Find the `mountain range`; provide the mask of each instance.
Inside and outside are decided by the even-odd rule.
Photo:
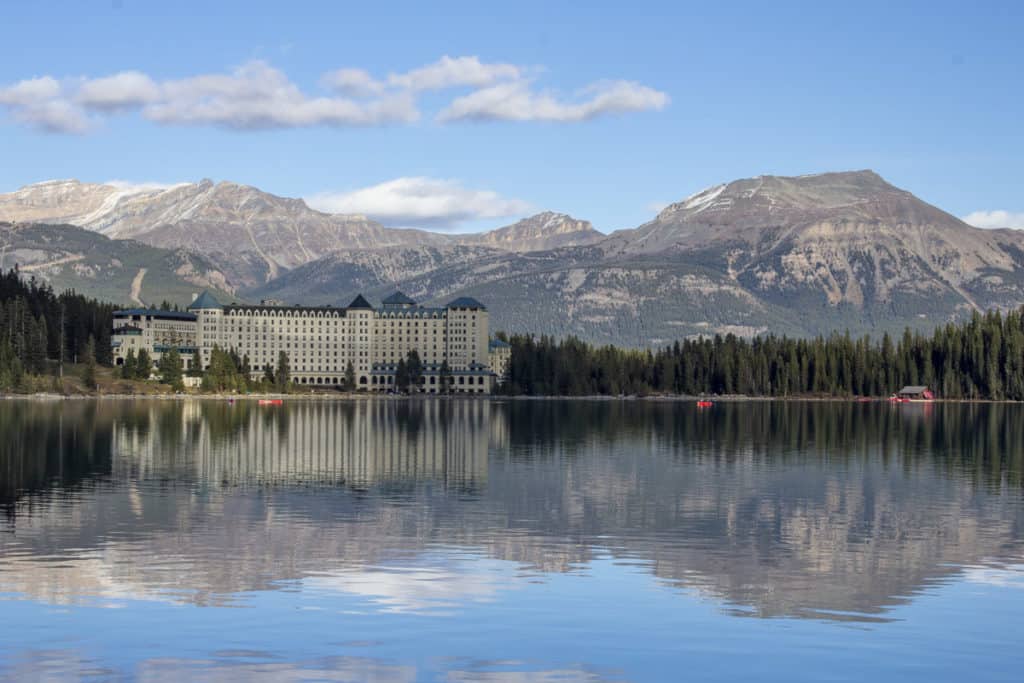
[[[53,282],[125,303],[169,299],[183,303],[199,288],[212,288],[235,300],[279,299],[293,303],[342,305],[359,292],[378,299],[397,288],[428,304],[468,294],[489,304],[494,329],[578,336],[599,342],[648,347],[695,334],[770,332],[809,335],[847,329],[854,333],[930,328],[984,309],[1024,305],[1024,232],[978,229],[890,184],[870,170],[793,177],[763,176],[717,185],[669,206],[644,225],[604,235],[586,221],[548,211],[493,231],[468,235],[388,228],[364,216],[329,214],[310,209],[303,200],[282,198],[245,185],[207,181],[163,187],[86,184],[71,180],[40,183],[0,196],[0,266],[19,265]],[[165,293],[156,299],[146,285]]]

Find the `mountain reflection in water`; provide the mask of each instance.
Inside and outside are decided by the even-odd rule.
[[[0,401],[0,590],[58,604],[126,597],[208,605],[229,604],[246,592],[277,589],[298,581],[308,588],[368,595],[388,610],[452,609],[510,588],[507,579],[486,569],[488,561],[514,562],[519,576],[535,582],[558,573],[584,573],[601,556],[633,566],[681,589],[678,600],[695,591],[731,614],[865,621],[886,620],[890,609],[950,576],[975,575],[1021,562],[1024,409],[1011,405],[896,406],[835,403],[727,403],[700,413],[688,404],[660,402],[366,400],[353,402],[291,402],[281,408],[210,401]]]

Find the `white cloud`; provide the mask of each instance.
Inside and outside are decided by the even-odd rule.
[[[415,91],[436,90],[465,86],[482,87],[506,80],[519,80],[524,70],[516,65],[500,63],[489,64],[483,63],[475,56],[469,56],[453,58],[446,55],[435,63],[400,74],[392,74],[388,80],[391,85]]]
[[[1024,589],[1024,564],[1012,564],[1006,567],[969,567],[964,573],[966,580],[972,583],[984,584],[1001,588],[1013,588]]]
[[[7,107],[15,120],[44,132],[81,134],[90,129],[90,122],[82,110],[63,98],[63,87],[57,80],[49,76],[27,79],[0,89],[0,105]]]
[[[482,567],[470,571],[457,564],[453,566],[390,567],[385,566],[319,575],[305,579],[304,583],[319,591],[332,590],[367,597],[380,606],[382,612],[417,612],[434,611],[468,603],[491,602],[499,591],[511,588],[508,577],[498,570],[505,568],[502,562],[485,561]]]
[[[991,211],[975,211],[961,219],[970,225],[981,228],[1005,228],[1024,229],[1024,212],[1011,212],[1003,210],[995,210]]]
[[[85,107],[103,110],[114,110],[138,107],[160,99],[160,88],[149,76],[137,71],[125,71],[111,76],[89,80],[82,83],[77,92],[76,101]]]
[[[0,88],[0,104],[15,106],[28,106],[58,97],[61,93],[61,86],[55,79],[49,76],[27,79],[4,88]]]
[[[346,95],[360,97],[380,94],[385,88],[385,84],[373,78],[366,70],[355,68],[344,68],[326,73],[320,81],[326,87]]]
[[[527,81],[514,81],[491,86],[456,99],[438,115],[438,121],[449,122],[466,120],[481,121],[533,121],[576,122],[588,120],[604,114],[663,109],[669,102],[669,95],[637,83],[626,81],[605,81],[594,84],[580,92],[582,99],[574,102],[561,101],[551,93],[534,93]]]
[[[331,126],[364,126],[412,122],[418,119],[419,113],[412,98],[404,93],[366,102],[337,97],[308,97],[280,71],[261,61],[252,61],[228,74],[203,75],[164,83],[162,100],[144,107],[143,115],[158,123],[186,125],[209,124],[241,129],[287,128],[322,125]]]
[[[324,74],[319,82],[324,94],[306,93],[283,72],[264,61],[251,61],[227,73],[212,73],[160,81],[140,71],[128,70],[102,77],[59,80],[49,75],[25,80],[0,88],[0,107],[6,108],[14,120],[47,132],[84,133],[116,112],[134,111],[153,122],[165,125],[210,125],[243,130],[324,126],[337,127],[411,124],[421,119],[417,101],[423,92],[472,87],[473,92],[452,100],[435,118],[440,122],[496,120],[576,122],[606,114],[661,109],[670,101],[666,94],[631,81],[601,81],[576,93],[576,98],[566,99],[532,89],[532,76],[540,70],[506,63],[484,63],[477,56],[444,57],[433,63],[381,79],[360,68],[341,68]]]
[[[14,118],[44,132],[53,133],[83,134],[89,131],[92,127],[89,120],[81,110],[70,103],[60,100],[53,100],[36,105],[15,108],[13,112]]]
[[[307,203],[312,207],[325,212],[363,214],[392,226],[429,226],[437,228],[451,228],[464,221],[487,218],[502,218],[527,213],[532,209],[526,201],[505,198],[492,191],[466,188],[456,181],[421,177],[402,177],[372,186],[347,192],[317,194],[306,199]]]

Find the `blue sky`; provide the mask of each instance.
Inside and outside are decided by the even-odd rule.
[[[1024,2],[707,3],[359,3],[123,2],[26,2],[6,4],[0,61],[0,192],[50,178],[172,183],[209,177],[254,185],[276,194],[308,198],[319,207],[369,212],[389,223],[461,230],[500,225],[533,210],[552,209],[587,219],[603,230],[635,226],[651,217],[658,207],[716,183],[765,173],[792,174],[868,168],[954,214],[1007,211],[984,222],[1024,223],[1022,176],[1024,101]]]

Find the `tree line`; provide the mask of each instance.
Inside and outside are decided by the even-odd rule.
[[[560,341],[548,336],[514,335],[505,338],[513,348],[502,392],[511,395],[643,395],[647,394],[785,396],[886,396],[906,385],[926,385],[946,399],[1024,400],[1024,308],[1006,313],[995,311],[974,314],[969,320],[940,326],[930,335],[905,331],[902,337],[851,337],[849,333],[806,339],[769,335],[746,339],[731,334],[682,340],[655,351],[591,345],[573,336]]]
[[[112,361],[110,341],[112,314],[116,307],[67,290],[57,295],[48,284],[41,284],[33,278],[25,280],[17,269],[0,272],[0,390],[19,390],[39,388],[38,377],[58,375],[63,362],[85,363],[88,372],[96,363],[110,365]]]
[[[769,335],[746,339],[731,334],[681,340],[655,351],[591,345],[573,336],[559,341],[549,336],[499,335],[513,347],[506,378],[499,392],[514,395],[643,395],[647,394],[785,396],[885,396],[905,385],[927,385],[943,398],[1024,400],[1024,308],[1008,312],[975,313],[966,321],[939,326],[931,335],[907,331],[900,337],[851,337],[849,333],[806,339]],[[59,294],[32,278],[25,280],[16,268],[0,274],[0,391],[49,389],[40,378],[56,376],[64,362],[83,363],[87,387],[95,383],[96,365],[112,365],[110,338],[115,306],[67,290]],[[286,390],[291,386],[288,355],[281,353],[275,366],[254,369],[233,350],[215,348],[208,371],[201,374],[204,388],[211,391]],[[395,389],[414,392],[423,382],[423,364],[415,351],[397,364]],[[122,377],[148,380],[153,374],[153,359],[143,354],[125,361]],[[182,386],[181,361],[166,353],[156,370],[159,379],[177,388]],[[355,371],[349,364],[341,388],[356,390]],[[452,379],[446,362],[440,370],[443,393]],[[262,369],[262,379],[251,379]]]
[[[224,349],[216,345],[211,350],[209,367],[204,371],[194,370],[202,379],[202,390],[221,393],[255,391],[286,393],[292,388],[289,357],[285,351],[279,351],[276,365],[267,364],[260,368],[253,368],[247,355],[240,355],[233,349]],[[395,368],[395,390],[402,392],[422,391],[424,386],[424,366],[417,350],[410,350],[407,356],[399,360]],[[173,351],[164,355],[158,368],[161,381],[176,386],[181,382],[180,373],[176,376],[169,369],[176,361],[163,362]],[[342,391],[356,391],[358,387],[354,364],[350,360],[346,366],[343,378],[338,387]],[[446,360],[439,369],[441,391],[446,392],[451,386],[451,373]],[[258,379],[252,378],[261,369],[263,375]],[[133,363],[126,357],[125,369]],[[140,380],[149,378],[137,376]],[[176,363],[180,368],[180,358]]]

